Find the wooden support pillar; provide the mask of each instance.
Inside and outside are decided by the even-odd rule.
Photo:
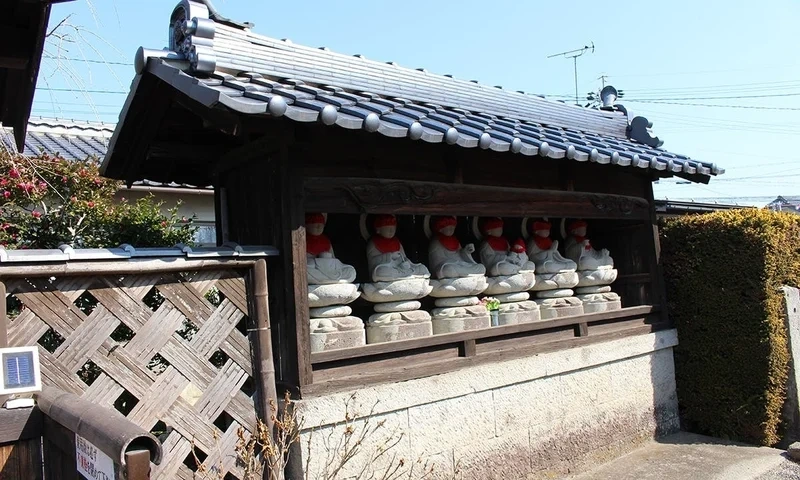
[[[269,180],[270,214],[273,245],[277,246],[281,253],[279,259],[274,268],[270,268],[270,283],[275,300],[271,305],[278,309],[280,318],[279,348],[283,382],[299,388],[312,382],[307,281],[305,215],[302,169],[302,158],[293,156],[289,144],[283,143],[269,161]]]
[[[660,237],[658,225],[658,220],[655,208],[652,182],[647,187],[647,199],[650,205],[650,222],[652,234],[648,236],[650,240],[650,245],[652,253],[649,257],[650,258],[651,284],[651,303],[661,305],[660,314],[662,322],[669,322],[666,293],[666,286],[664,281],[663,268],[661,262],[661,256]]]
[[[7,327],[8,325],[7,310],[6,287],[4,282],[0,281],[0,348],[7,347]]]

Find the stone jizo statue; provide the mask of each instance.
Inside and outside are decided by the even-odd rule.
[[[490,277],[515,275],[521,272],[534,272],[535,265],[529,261],[525,248],[524,242],[519,238],[512,246],[503,235],[504,224],[501,218],[494,217],[486,219],[482,226],[484,238],[480,251],[481,262],[486,268]]]
[[[324,233],[327,218],[321,213],[308,213],[306,217],[306,231],[308,283],[314,285],[323,285],[339,283],[353,283],[356,277],[356,271],[352,266],[344,264],[336,258],[329,238]]]
[[[413,278],[430,278],[430,273],[424,265],[411,262],[406,255],[402,245],[396,235],[397,222],[394,215],[382,214],[375,217],[373,223],[375,233],[370,239],[367,245],[367,256],[370,275],[373,282],[389,282],[397,280]]]
[[[439,279],[452,278],[460,278],[472,275],[483,275],[487,272],[485,266],[477,263],[472,256],[475,250],[474,244],[468,244],[462,247],[461,243],[454,235],[457,223],[456,216],[443,216],[435,219],[432,223],[433,233],[429,247],[429,261],[434,277]]]

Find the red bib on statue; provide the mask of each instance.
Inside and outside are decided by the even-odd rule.
[[[400,241],[396,237],[388,238],[383,237],[379,235],[375,235],[372,240],[376,248],[382,253],[393,253],[401,251],[401,245]]]
[[[506,252],[509,250],[509,244],[507,240],[503,237],[499,237],[487,236],[486,239],[487,242],[493,250],[497,251]]]
[[[437,237],[438,241],[442,244],[443,247],[450,251],[456,251],[460,249],[461,245],[458,239],[454,236],[446,236],[438,233]]]
[[[550,237],[546,237],[535,236],[534,240],[537,247],[542,250],[548,250],[552,247],[553,241]]]
[[[325,252],[329,252],[332,248],[331,243],[327,236],[323,234],[324,235],[307,235],[306,241],[307,245],[307,253],[316,257]]]

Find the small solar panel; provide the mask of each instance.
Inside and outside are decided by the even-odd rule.
[[[2,386],[0,386],[0,394],[21,393],[39,391],[41,386],[39,366],[38,351],[36,347],[24,347],[20,348],[8,348],[0,349],[0,359],[2,359]]]

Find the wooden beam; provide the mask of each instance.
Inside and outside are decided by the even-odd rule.
[[[15,442],[33,438],[41,437],[42,432],[42,415],[38,408],[31,408],[9,409],[0,408],[0,444]]]
[[[308,398],[325,395],[344,390],[355,390],[368,385],[397,382],[450,372],[457,369],[484,364],[511,360],[551,352],[611,341],[633,336],[642,335],[669,328],[668,324],[661,322],[629,328],[609,333],[551,341],[546,341],[521,348],[508,347],[473,356],[459,356],[412,366],[407,362],[389,370],[366,371],[364,367],[359,368],[360,372],[347,376],[337,377],[330,380],[313,384],[304,388],[304,396]]]
[[[625,308],[620,310],[573,316],[535,322],[501,326],[483,329],[436,335],[421,338],[391,342],[371,344],[365,346],[314,353],[310,356],[314,365],[363,357],[395,353],[441,345],[453,344],[473,340],[477,340],[529,332],[533,332],[578,324],[582,323],[587,324],[612,320],[626,320],[645,317],[659,311],[659,306],[642,306]]]
[[[263,159],[270,154],[279,151],[283,143],[291,140],[290,133],[281,129],[279,133],[267,134],[253,141],[232,149],[221,155],[211,168],[212,174],[217,175],[236,169],[254,160]]]
[[[582,218],[630,219],[650,220],[650,206],[647,199],[620,195],[468,185],[428,182],[356,178],[308,177],[304,184],[307,211],[321,211],[334,213],[442,214],[472,216],[503,216],[532,217],[536,216]]]

